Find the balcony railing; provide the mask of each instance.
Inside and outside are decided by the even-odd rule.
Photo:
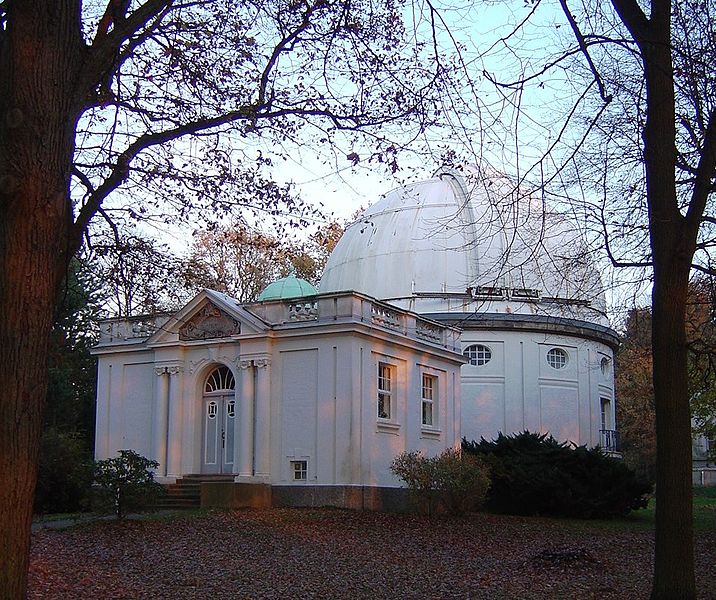
[[[604,452],[611,453],[616,453],[620,452],[620,445],[619,432],[615,430],[603,429],[600,432],[600,446]]]

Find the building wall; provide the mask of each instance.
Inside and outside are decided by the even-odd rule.
[[[96,458],[113,457],[119,449],[130,448],[164,463],[159,474],[170,478],[202,471],[202,390],[207,374],[219,364],[228,365],[235,377],[238,410],[234,474],[241,473],[242,425],[247,399],[243,397],[244,379],[249,376],[254,395],[258,394],[256,368],[240,369],[242,357],[268,356],[266,375],[270,381],[268,418],[269,482],[278,485],[343,485],[388,486],[397,484],[389,469],[390,461],[403,450],[420,450],[431,456],[454,444],[464,435],[467,439],[494,438],[498,432],[549,431],[558,439],[591,445],[600,444],[601,398],[609,401],[608,425],[614,426],[612,351],[605,345],[568,336],[506,332],[465,331],[462,345],[483,344],[491,349],[491,360],[483,366],[464,365],[460,372],[456,364],[413,350],[407,345],[344,332],[336,335],[328,330],[322,335],[248,339],[242,342],[212,342],[102,355],[99,360]],[[377,414],[378,363],[390,366],[394,375],[391,418],[381,420]],[[421,426],[421,382],[423,373],[438,378],[434,427]],[[251,476],[261,471],[259,410],[250,417],[256,421],[252,445],[255,455],[250,462]],[[565,369],[555,370],[547,364],[546,354],[553,347],[563,348],[570,356]],[[306,460],[308,469],[306,481],[294,481],[290,461]],[[164,416],[160,417],[159,380],[168,377],[168,401]],[[169,440],[165,456],[161,453],[159,418],[166,418],[166,435]],[[606,357],[609,367],[604,373],[599,364]]]
[[[154,417],[154,370],[153,351],[137,353],[122,353],[100,357],[98,365],[98,378],[95,455],[98,460],[113,457],[119,449],[133,449],[146,456],[152,456],[151,435]]]
[[[99,355],[96,454],[98,459],[116,456],[117,450],[130,448],[161,463],[156,476],[161,481],[171,481],[185,474],[201,473],[204,423],[203,390],[207,375],[220,364],[229,367],[235,378],[236,419],[234,429],[235,450],[231,472],[239,481],[288,486],[399,486],[389,469],[392,459],[403,450],[422,450],[432,455],[459,442],[459,358],[450,352],[430,350],[426,345],[378,331],[376,335],[339,324],[313,333],[296,329],[273,335],[252,335],[240,340],[210,340],[185,344],[163,342],[153,347],[138,345],[106,351]],[[395,367],[393,418],[377,418],[377,365],[381,360]],[[428,430],[420,425],[421,376],[425,372],[436,378],[435,427]],[[295,480],[291,462],[306,460],[306,480]]]
[[[272,483],[283,485],[396,485],[397,481],[390,471],[391,460],[403,450],[421,450],[432,455],[459,441],[459,388],[455,386],[459,365],[432,357],[401,346],[375,342],[358,335],[343,334],[313,339],[309,348],[302,339],[278,340],[272,354],[272,379],[277,385],[272,412],[274,422],[272,430],[280,433],[273,442]],[[441,425],[426,433],[420,425],[420,382],[423,371],[436,375],[439,386],[436,408]],[[395,369],[392,419],[379,419],[377,415],[378,362],[391,365]],[[290,461],[306,460],[308,469],[307,478],[304,482],[294,480]]]
[[[528,430],[536,432],[549,431],[556,439],[594,446],[600,443],[601,415],[601,402],[605,400],[607,429],[615,429],[613,367],[613,354],[608,346],[599,342],[555,334],[501,331],[475,331],[465,330],[461,338],[463,349],[476,344],[487,346],[492,354],[490,361],[480,366],[466,364],[461,368],[462,391],[462,435],[470,440],[493,439],[499,431],[508,434]],[[567,364],[562,369],[555,369],[547,363],[547,353],[554,348],[564,349],[568,356]],[[604,371],[601,359],[606,359]]]

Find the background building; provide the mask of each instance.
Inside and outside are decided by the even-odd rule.
[[[494,438],[498,432],[549,431],[555,438],[616,451],[613,352],[619,343],[615,332],[609,328],[602,284],[575,224],[556,214],[545,213],[545,206],[532,195],[524,195],[502,176],[464,176],[446,169],[432,179],[389,192],[349,226],[330,257],[321,282],[321,292],[355,290],[461,329],[461,345],[468,362],[461,370],[462,393],[461,432],[467,439]]]

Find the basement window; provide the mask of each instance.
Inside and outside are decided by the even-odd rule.
[[[292,479],[295,481],[307,481],[307,460],[295,460],[291,461],[291,465]]]

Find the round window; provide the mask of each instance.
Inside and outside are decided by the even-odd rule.
[[[470,364],[476,366],[481,366],[487,364],[491,359],[492,354],[490,348],[485,345],[479,344],[471,345],[464,349],[463,354]]]
[[[610,359],[606,357],[603,357],[600,362],[600,365],[601,371],[603,375],[607,375],[609,373],[610,365]]]
[[[562,369],[566,367],[568,360],[568,355],[566,351],[560,348],[551,348],[547,353],[547,362],[552,368],[557,369]]]

